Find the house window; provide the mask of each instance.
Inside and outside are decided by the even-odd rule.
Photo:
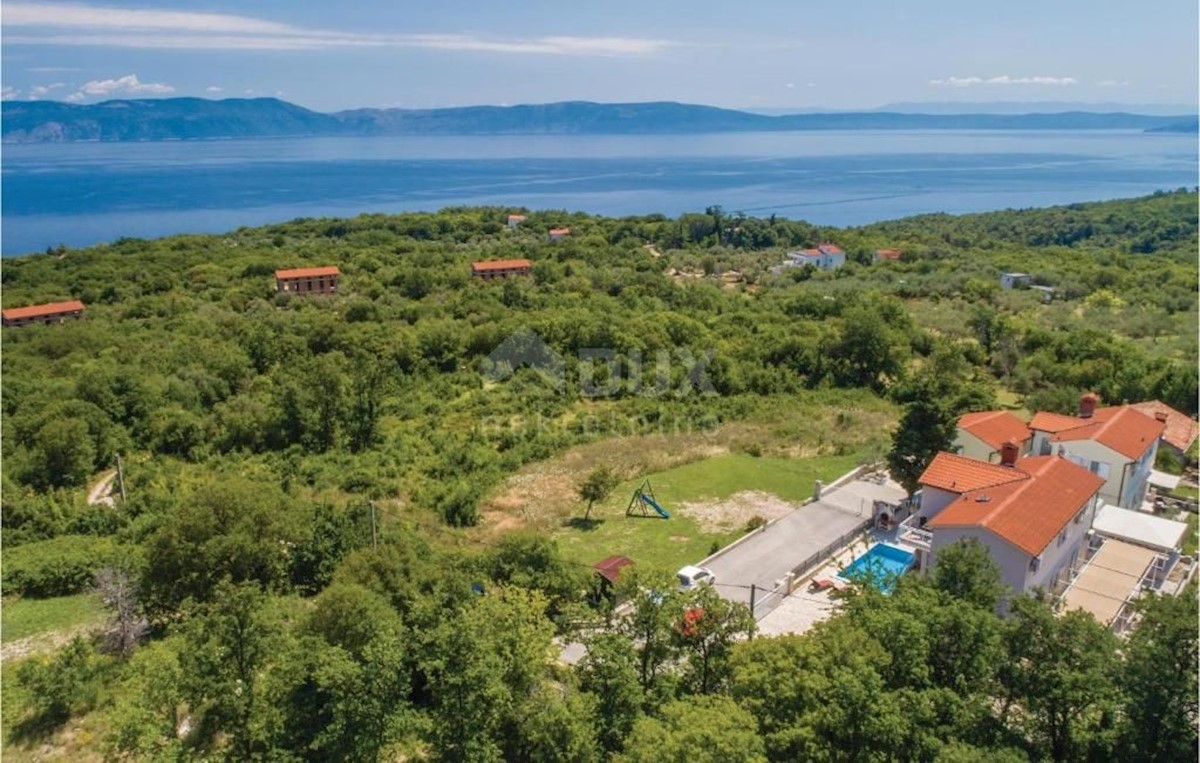
[[[1067,536],[1067,531],[1065,527],[1061,532],[1058,538],[1058,546],[1062,545],[1066,542]]]
[[[1029,571],[1035,573],[1037,572],[1040,566],[1040,557],[1033,557],[1030,562]]]
[[[1074,517],[1073,524],[1080,524],[1082,520],[1083,516],[1085,512],[1082,510]]]

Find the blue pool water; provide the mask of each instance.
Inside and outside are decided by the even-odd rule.
[[[894,546],[878,543],[869,549],[867,553],[857,558],[841,573],[841,577],[850,580],[870,579],[878,588],[886,593],[894,589],[896,580],[915,564],[915,554]]]

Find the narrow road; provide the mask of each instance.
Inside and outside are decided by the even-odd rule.
[[[101,478],[88,492],[87,501],[88,505],[95,505],[102,504],[110,506],[114,506],[115,502],[112,494],[113,482],[117,474],[115,469],[104,473]]]

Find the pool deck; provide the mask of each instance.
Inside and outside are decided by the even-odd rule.
[[[832,616],[840,604],[832,597],[833,591],[811,592],[806,583],[781,600],[777,606],[758,621],[758,634],[767,635],[800,634],[809,630],[818,623]],[[877,543],[902,546],[894,541],[892,533],[871,531],[865,539],[860,538],[838,552],[833,562],[817,569],[811,576],[812,580],[837,578],[840,571],[864,554]]]

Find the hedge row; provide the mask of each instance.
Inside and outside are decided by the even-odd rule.
[[[53,539],[25,544],[4,551],[2,580],[0,587],[4,595],[15,594],[32,597],[47,597],[69,595],[81,592],[91,585],[96,571],[124,557],[130,549],[115,542],[112,538],[82,535],[65,535]]]

